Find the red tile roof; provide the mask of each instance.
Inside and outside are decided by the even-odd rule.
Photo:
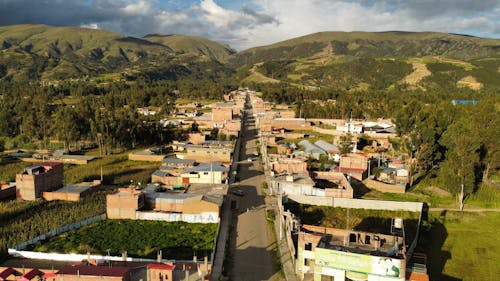
[[[60,275],[75,275],[80,274],[78,275],[95,276],[102,276],[121,277],[125,276],[130,270],[128,267],[116,266],[112,267],[104,266],[97,266],[75,265],[69,265],[64,267],[55,274]]]
[[[42,276],[45,278],[56,278],[56,274],[52,272],[47,272],[49,273],[46,273]]]
[[[149,265],[148,263],[148,268],[151,269],[156,269],[169,270],[173,270],[175,266],[174,265],[162,264],[150,263]]]

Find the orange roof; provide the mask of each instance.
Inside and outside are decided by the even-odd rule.
[[[172,271],[175,267],[175,265],[164,264],[150,263],[149,265],[148,263],[148,268],[151,269],[157,269],[168,270]]]

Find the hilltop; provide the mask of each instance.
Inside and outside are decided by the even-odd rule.
[[[143,39],[170,47],[177,55],[188,55],[205,57],[222,62],[224,62],[231,57],[231,56],[237,52],[227,45],[223,45],[217,42],[209,40],[205,38],[194,36],[190,36],[175,34],[169,35],[152,34],[144,36]]]
[[[100,81],[115,81],[119,79],[135,79],[140,76],[156,80],[176,80],[180,77],[193,77],[212,80],[227,76],[238,70],[232,80],[238,83],[286,83],[292,86],[310,89],[330,88],[350,91],[354,90],[421,89],[454,89],[466,87],[475,90],[500,87],[500,40],[479,38],[471,36],[431,32],[320,32],[238,52],[225,45],[197,36],[149,34],[141,38],[129,37],[109,31],[70,27],[55,27],[43,25],[14,25],[0,27],[0,80],[37,81],[61,81],[69,78],[80,79],[96,79]]]

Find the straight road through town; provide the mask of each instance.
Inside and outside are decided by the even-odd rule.
[[[238,203],[238,208],[234,210],[236,227],[232,239],[234,261],[232,271],[231,279],[244,281],[273,280],[283,280],[283,276],[279,273],[274,259],[276,248],[276,242],[271,228],[266,219],[266,208],[265,197],[261,191],[261,185],[265,178],[259,162],[255,156],[257,144],[257,131],[255,125],[255,121],[252,115],[252,110],[248,109],[245,112],[244,123],[242,127],[242,135],[239,159],[239,170],[237,175],[238,181],[233,185],[232,189],[240,189],[244,192],[244,196],[234,196]]]

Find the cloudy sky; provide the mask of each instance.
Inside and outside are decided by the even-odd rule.
[[[321,31],[381,31],[394,30],[417,31],[435,31],[467,34],[484,37],[500,38],[500,0],[313,0],[0,0],[0,25],[27,23],[39,23],[61,26],[78,26],[105,29],[128,35],[140,37],[150,33],[197,35],[228,44],[238,50],[272,43],[299,36]]]

